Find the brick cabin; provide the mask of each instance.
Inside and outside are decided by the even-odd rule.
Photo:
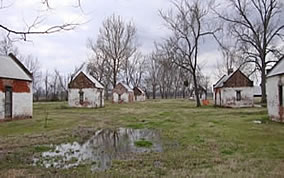
[[[29,71],[12,53],[7,56],[0,56],[0,120],[20,119],[23,118],[32,118],[33,104],[32,83],[33,79],[32,75]]]
[[[268,114],[271,120],[279,122],[284,122],[284,93],[283,95],[284,89],[284,58],[280,59],[268,73],[267,75],[266,84],[267,102]]]
[[[134,87],[133,89],[134,93],[134,97],[135,101],[139,101],[137,102],[141,101],[145,101],[146,99],[145,93],[142,89],[138,87]]]
[[[234,73],[231,69],[229,73],[229,74],[222,77],[213,85],[214,93],[214,102],[216,106],[227,107],[253,107],[253,81],[252,81],[244,74],[238,69]]]
[[[113,97],[112,99],[113,103],[126,103],[133,102],[134,100],[134,93],[132,89],[127,85],[121,82],[119,82],[113,90]]]
[[[104,86],[97,80],[94,77],[87,73],[81,70],[76,74],[75,75],[68,85],[68,102],[69,106],[74,107],[84,107],[93,108],[104,107]]]

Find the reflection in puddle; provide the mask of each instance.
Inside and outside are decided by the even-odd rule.
[[[116,130],[109,130],[105,129],[97,131],[94,136],[84,143],[82,145],[77,142],[63,144],[56,146],[54,151],[46,152],[42,153],[41,158],[35,158],[33,162],[37,165],[43,166],[47,168],[51,167],[60,168],[70,168],[75,167],[82,164],[88,164],[92,165],[92,171],[104,170],[109,168],[111,165],[111,160],[123,158],[124,155],[127,159],[127,153],[156,152],[162,152],[162,147],[160,141],[160,137],[158,133],[152,130],[144,129],[132,129],[120,128]],[[153,144],[149,147],[139,147],[135,145],[135,141],[146,140]]]

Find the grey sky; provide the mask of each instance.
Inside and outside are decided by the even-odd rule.
[[[51,71],[56,68],[63,73],[67,73],[72,72],[74,67],[79,65],[87,59],[88,51],[86,47],[87,39],[90,38],[96,39],[103,20],[114,13],[122,16],[124,20],[128,21],[130,20],[134,22],[138,30],[138,39],[141,46],[141,50],[144,54],[152,51],[153,47],[153,42],[162,40],[162,38],[167,36],[168,32],[161,18],[158,13],[158,9],[169,9],[171,4],[169,0],[82,0],[82,6],[83,12],[78,8],[71,7],[77,1],[67,0],[50,0],[50,4],[53,9],[46,12],[39,0],[15,0],[11,7],[1,11],[1,17],[0,23],[5,24],[16,29],[21,30],[25,26],[25,22],[30,24],[38,14],[44,15],[47,19],[38,28],[40,29],[47,24],[59,24],[63,22],[88,22],[71,31],[47,35],[28,36],[28,39],[33,42],[18,42],[17,45],[21,53],[26,55],[31,54],[37,57],[41,63],[43,71],[47,70]],[[200,54],[200,58],[204,61],[205,65],[204,70],[206,74],[213,78],[212,73],[216,64],[216,59],[221,57],[212,39],[207,39],[203,44],[203,50]]]

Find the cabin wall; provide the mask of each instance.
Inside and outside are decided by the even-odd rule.
[[[235,87],[233,88],[224,88],[223,91],[222,102],[223,102],[225,107],[252,107],[253,105],[253,87]],[[239,101],[237,101],[236,91],[241,91],[241,100]]]
[[[213,96],[214,94],[213,100],[214,98],[214,102],[216,106],[221,106],[221,104],[222,104],[220,99],[220,95],[222,95],[222,89],[220,88],[216,88],[218,89],[214,89],[214,93]]]
[[[83,103],[80,103],[80,93],[79,95],[80,89],[73,88],[68,90],[68,103],[70,107],[86,107],[91,108],[104,107],[104,91],[103,89],[91,88],[84,88],[80,90],[85,94],[83,94],[84,100],[83,98]],[[102,99],[100,95],[100,94],[100,90],[102,93]],[[101,103],[102,101],[102,105],[101,107]]]
[[[146,98],[145,94],[140,94],[142,95],[136,95],[134,99],[134,100],[138,102],[142,102],[146,100]]]
[[[5,119],[5,87],[8,87],[7,86],[12,88],[12,118],[23,118],[32,117],[33,107],[32,83],[33,82],[27,81],[18,80],[6,79],[0,79],[0,119]]]
[[[128,93],[125,93],[121,94],[121,99],[119,102],[119,94],[115,92],[113,92],[113,102],[116,103],[125,102],[123,103],[133,102],[133,96],[134,96],[132,92]]]
[[[284,74],[276,76],[267,78],[266,88],[267,90],[267,102],[268,114],[271,120],[277,121],[280,122],[284,122],[284,107],[282,106],[280,106],[279,91],[279,86],[281,86],[281,84],[284,91],[284,86],[283,88],[284,82]]]
[[[214,90],[214,101],[216,105],[226,107],[233,107],[231,108],[238,107],[253,107],[253,87],[233,87],[231,88],[219,88]],[[236,91],[241,91],[241,100],[239,101],[237,101]],[[221,94],[221,100],[220,97],[220,92]]]
[[[2,91],[0,91],[0,119],[4,119],[5,115],[5,93]]]

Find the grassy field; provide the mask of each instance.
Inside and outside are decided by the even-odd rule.
[[[71,177],[112,176],[155,177],[159,176],[172,177],[200,176],[209,177],[284,177],[284,124],[275,123],[268,120],[266,108],[251,108],[239,109],[217,108],[210,106],[196,108],[194,103],[187,100],[150,100],[146,102],[130,104],[116,104],[106,103],[105,108],[95,109],[69,108],[66,103],[34,103],[34,117],[31,119],[0,123],[0,177],[29,176]],[[65,169],[45,168],[37,166],[32,166],[32,157],[48,149],[47,145],[65,143],[76,141],[80,142],[89,138],[97,130],[101,128],[120,128],[118,127],[133,128],[145,128],[154,129],[160,132],[163,145],[163,153],[148,153],[138,154],[127,160],[115,160],[109,170],[101,172],[91,172],[88,165],[81,166],[71,169]],[[253,120],[260,120],[263,124],[254,124]]]

